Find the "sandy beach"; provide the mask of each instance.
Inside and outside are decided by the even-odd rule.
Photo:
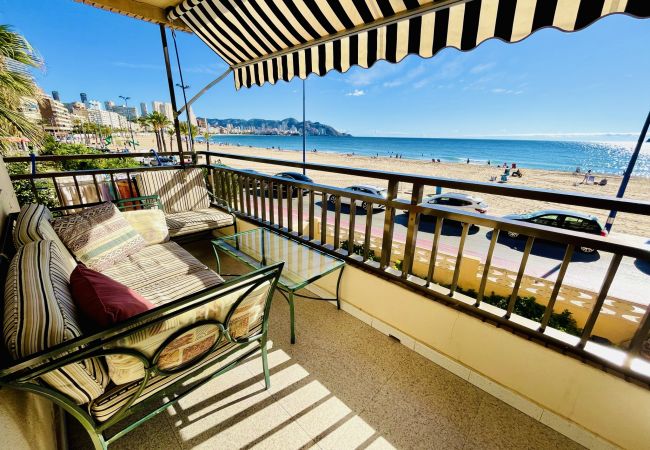
[[[306,154],[308,162],[423,175],[487,182],[494,176],[499,177],[503,170],[494,166],[471,164],[447,163],[434,163],[429,161],[398,159],[384,157],[374,158],[319,151]],[[584,176],[567,172],[532,169],[521,167],[524,176],[520,178],[509,177],[508,185],[525,186],[551,190],[575,192],[592,195],[615,196],[621,181],[621,176],[595,174],[597,182],[606,177],[608,181],[606,186],[580,184]],[[531,200],[516,199],[500,196],[478,194],[489,203],[489,214],[499,216],[512,213],[522,213],[542,209],[556,208],[578,210],[596,215],[604,223],[608,214],[604,211]],[[241,155],[252,155],[267,158],[295,161],[302,161],[302,153],[298,151],[270,149],[242,146],[210,144],[210,150],[222,153]],[[614,227],[615,234],[624,233],[645,237],[650,235],[650,218],[644,216],[620,213],[617,217]],[[366,179],[322,172],[310,171],[309,176],[319,183],[342,187],[362,183],[384,186],[388,183],[379,180]],[[632,177],[624,197],[632,199],[647,200],[650,195],[650,178]],[[283,169],[279,166],[275,166],[223,158],[221,162],[236,168],[250,168],[266,174],[275,174]],[[156,146],[153,136],[141,134],[136,138],[140,144],[139,151],[145,151]],[[400,184],[400,197],[409,198],[411,186],[407,184]],[[196,143],[195,150],[206,150],[206,144]],[[427,188],[424,194],[433,193],[433,188]]]

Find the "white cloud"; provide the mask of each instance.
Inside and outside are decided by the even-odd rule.
[[[402,85],[407,84],[415,79],[421,75],[425,72],[425,67],[423,64],[419,64],[418,66],[410,70],[402,76],[393,80],[382,83],[384,87],[391,88],[398,87]]]
[[[486,71],[492,68],[496,65],[493,61],[490,63],[478,64],[470,69],[469,72],[473,74],[478,74]]]
[[[345,94],[346,96],[350,96],[357,97],[365,95],[365,91],[364,90],[356,89],[352,91]]]
[[[396,64],[392,64],[380,61],[369,69],[365,69],[358,67],[350,71],[345,81],[349,84],[360,87],[370,85],[402,70],[400,66]]]
[[[502,88],[494,88],[490,91],[495,94],[515,95],[519,95],[523,93],[523,91],[521,90],[514,90]]]

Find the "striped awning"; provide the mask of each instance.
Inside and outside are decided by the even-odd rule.
[[[180,19],[234,69],[236,88],[273,83],[280,79],[288,81],[297,76],[303,79],[312,73],[323,75],[332,70],[345,72],[354,65],[369,68],[378,60],[397,62],[412,53],[428,59],[446,46],[469,51],[489,38],[498,38],[508,42],[518,42],[542,27],[553,27],[566,31],[578,30],[609,14],[624,13],[638,17],[650,17],[650,0],[186,0],[168,13],[171,20]]]

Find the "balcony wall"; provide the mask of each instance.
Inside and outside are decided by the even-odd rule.
[[[41,449],[45,450],[57,448],[57,439],[55,413],[52,403],[42,398],[16,391],[3,389],[0,392],[0,432],[2,448],[19,450],[24,449]],[[19,209],[17,200],[7,173],[5,165],[0,155],[0,234],[1,236],[7,215]]]
[[[347,265],[341,284],[341,297],[344,309],[383,332],[400,339],[403,344],[541,422],[590,448],[609,448],[613,445],[633,449],[647,448],[650,437],[650,391],[550,349],[424,297],[408,289],[355,267]],[[332,296],[336,286],[336,273],[317,282],[317,287]],[[255,228],[253,224],[238,220],[239,231]],[[230,234],[233,230],[224,230],[223,234]]]

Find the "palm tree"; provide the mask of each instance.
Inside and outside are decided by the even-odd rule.
[[[169,127],[167,130],[168,136],[169,134],[170,152],[173,152],[173,138],[175,134],[175,130],[174,127]]]
[[[31,68],[41,68],[43,63],[41,59],[25,38],[21,35],[12,31],[8,25],[0,25],[0,136],[22,136],[28,138],[33,143],[40,143],[43,136],[41,128],[36,124],[29,121],[20,110],[23,98],[40,98],[40,92],[34,80],[27,70]],[[5,151],[9,148],[6,141],[0,139],[0,151]]]
[[[163,134],[163,130],[167,128],[172,122],[164,115],[157,111],[155,111],[147,116],[147,120],[154,130],[156,136],[157,145],[159,153],[162,150],[166,151],[166,145]]]
[[[210,133],[206,131],[202,135],[206,143],[206,147],[207,145],[206,151],[210,151],[210,147],[209,149],[210,143]]]
[[[188,152],[190,151],[189,134],[188,127],[188,123],[184,121],[183,121],[179,123],[179,125],[180,131],[183,136],[186,143],[187,149],[188,147]],[[192,145],[194,142],[194,138],[196,138],[198,134],[198,127],[195,125],[191,125]]]

